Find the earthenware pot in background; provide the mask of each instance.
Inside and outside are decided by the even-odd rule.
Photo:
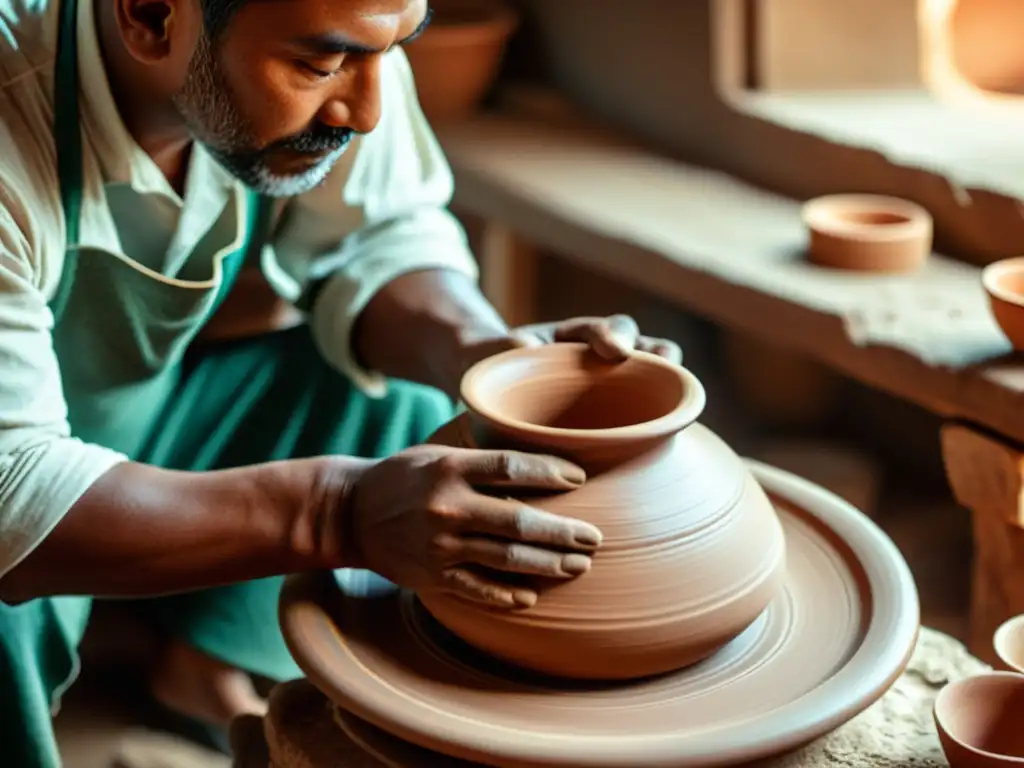
[[[537,507],[593,522],[605,536],[590,572],[569,582],[539,583],[541,595],[534,607],[515,612],[487,609],[446,592],[419,595],[426,609],[454,634],[491,655],[526,668],[561,677],[597,679],[636,678],[681,668],[708,657],[750,626],[778,593],[785,569],[785,540],[776,512],[748,468],[721,439],[696,422],[706,398],[699,380],[690,372],[650,354],[636,353],[622,363],[608,363],[580,344],[557,344],[503,353],[477,364],[463,379],[462,395],[469,411],[433,437],[435,442],[468,446],[508,447],[560,455],[576,462],[589,472],[585,486],[569,493],[528,500]]]
[[[420,104],[428,120],[435,124],[468,117],[474,112],[496,79],[508,42],[518,23],[517,13],[502,0],[433,0],[434,19],[423,35],[405,48],[414,73]]]
[[[982,284],[989,298],[990,308],[997,323],[1004,334],[1016,350],[1024,350],[1024,256],[995,262],[982,269]]]

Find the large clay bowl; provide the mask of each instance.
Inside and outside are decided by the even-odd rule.
[[[996,322],[1016,350],[1024,350],[1024,257],[999,260],[987,266],[982,272],[982,282],[989,299],[990,307]]]
[[[809,232],[809,258],[812,263],[831,268],[864,272],[893,273],[913,271],[923,264],[931,252],[933,233],[933,217],[922,207],[904,199],[876,195],[851,194],[847,195],[828,195],[814,199],[805,204],[803,211],[804,222]]]
[[[529,499],[531,504],[549,511],[586,520],[600,527],[605,537],[589,572],[571,581],[537,582],[541,596],[532,608],[515,611],[490,609],[446,592],[421,593],[422,604],[442,625],[467,642],[493,656],[532,670],[568,678],[615,679],[642,677],[685,667],[708,657],[746,629],[777,595],[786,569],[783,531],[772,505],[743,462],[711,431],[693,422],[704,405],[704,391],[693,374],[658,357],[639,353],[622,363],[608,363],[579,343],[510,351],[483,361],[466,374],[461,393],[470,413],[459,420],[455,441],[450,428],[437,437],[464,445],[511,446],[563,455],[576,461],[589,472],[585,486],[566,494]]]
[[[751,627],[708,660],[675,673],[635,681],[574,682],[531,674],[475,651],[439,626],[412,595],[362,570],[290,577],[282,593],[281,618],[287,645],[308,679],[340,707],[360,720],[342,719],[391,768],[421,768],[454,764],[423,754],[423,749],[480,764],[510,768],[699,768],[742,764],[796,748],[842,725],[879,698],[901,674],[915,646],[919,615],[914,579],[896,547],[875,524],[833,494],[792,475],[753,463],[754,476],[772,497],[785,530],[789,562],[782,591]]]
[[[934,705],[934,717],[943,750],[952,768],[996,768],[1013,765],[1024,765],[1024,686],[1024,676],[1006,672],[993,672],[963,679],[947,685],[940,693]]]

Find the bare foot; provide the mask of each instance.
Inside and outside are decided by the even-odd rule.
[[[257,694],[249,675],[180,641],[171,641],[163,651],[150,678],[150,688],[153,695],[161,704],[178,713],[214,726],[226,728],[234,717],[250,714],[262,716],[267,712],[267,702]]]

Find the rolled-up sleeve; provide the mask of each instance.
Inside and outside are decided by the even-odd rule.
[[[381,288],[402,274],[429,269],[453,269],[477,279],[477,266],[460,223],[447,209],[453,195],[453,179],[449,165],[418,104],[412,72],[404,53],[397,49],[386,55],[382,67],[382,118],[374,131],[360,138],[340,162],[324,185],[292,201],[270,249],[264,254],[264,268],[274,283],[274,270],[280,270],[278,285],[292,281],[295,296],[315,281],[322,281],[309,314],[312,331],[325,358],[371,396],[382,396],[387,389],[383,377],[362,367],[353,352],[352,330],[360,313]]]
[[[90,486],[113,466],[127,459],[123,455],[71,438],[59,367],[51,341],[52,317],[38,283],[30,246],[13,218],[0,200],[0,580],[40,544]]]

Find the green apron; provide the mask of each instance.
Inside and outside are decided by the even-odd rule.
[[[254,339],[195,348],[189,345],[228,293],[248,253],[259,253],[270,218],[268,202],[249,192],[245,202],[246,236],[238,249],[222,255],[220,281],[216,287],[163,282],[109,253],[77,248],[83,185],[82,144],[78,109],[76,0],[62,3],[55,77],[55,137],[69,247],[59,286],[51,304],[55,320],[53,334],[73,436],[123,452],[136,461],[173,469],[201,471],[316,455],[385,456],[421,441],[454,414],[451,402],[439,392],[404,382],[391,382],[388,397],[371,400],[323,361],[306,326]],[[0,605],[0,764],[14,768],[56,768],[60,763],[50,717],[78,670],[77,649],[89,615],[90,597],[55,597],[15,606]],[[237,667],[280,681],[300,674],[284,645],[275,615],[281,579],[272,578],[145,602],[146,613],[166,631]]]

